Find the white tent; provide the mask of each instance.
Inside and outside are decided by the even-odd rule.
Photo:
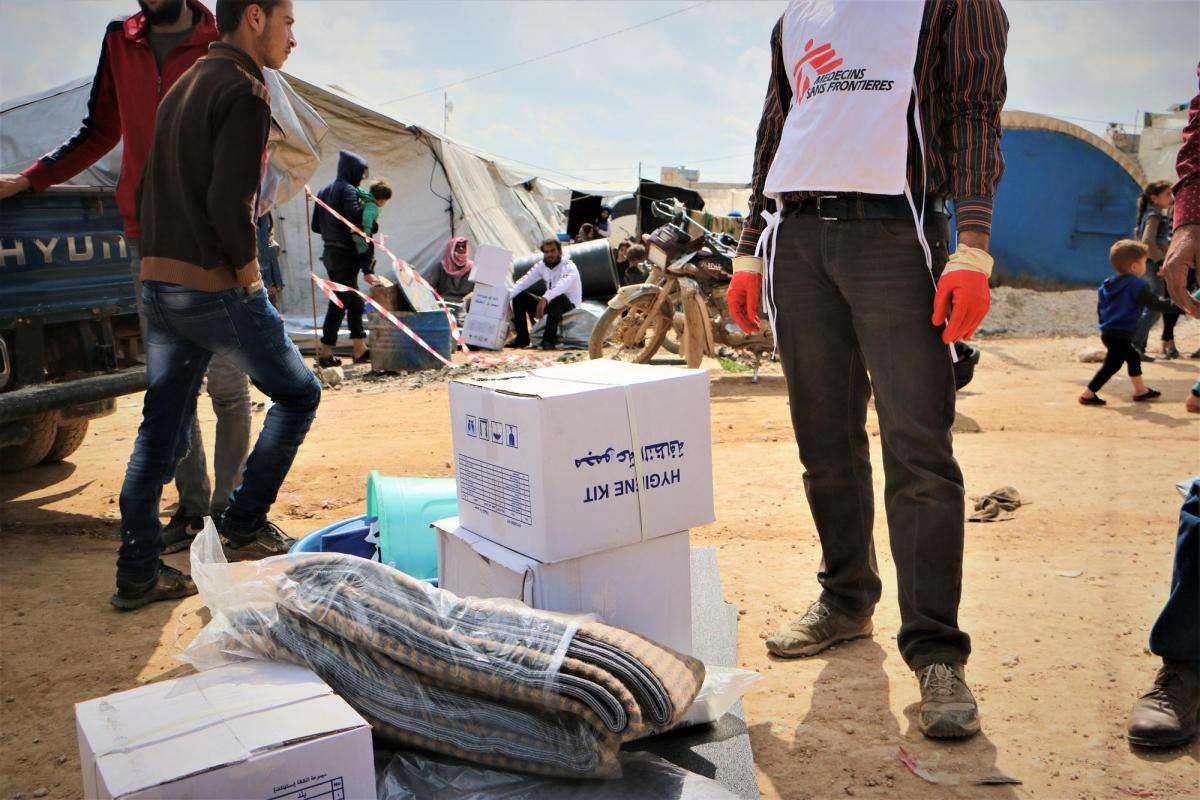
[[[387,177],[394,191],[393,199],[380,215],[380,228],[391,250],[426,274],[434,274],[445,243],[450,236],[466,236],[475,244],[495,244],[520,255],[535,251],[540,240],[565,227],[562,211],[540,176],[481,156],[463,144],[363,107],[349,98],[287,74],[288,83],[324,118],[330,129],[323,143],[321,164],[309,184],[315,192],[335,177],[339,150],[352,150],[366,159],[372,176]],[[84,116],[92,79],[86,77],[45,92],[0,104],[0,172],[17,172],[74,134]],[[299,195],[276,209],[276,236],[281,245],[285,288],[282,298],[283,312],[294,322],[312,318],[310,268],[322,275],[320,237],[310,239],[304,197]],[[120,163],[119,148],[71,182],[86,185],[115,186]],[[324,305],[318,296],[318,314]]]

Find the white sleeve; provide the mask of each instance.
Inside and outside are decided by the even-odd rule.
[[[543,295],[548,302],[561,295],[567,294],[571,288],[580,282],[580,274],[577,268],[572,261],[568,261],[564,266],[564,273],[561,279],[550,289]]]
[[[523,277],[516,281],[509,293],[510,298],[514,297],[527,289],[539,280],[543,278],[542,271],[545,269],[541,261],[532,267]]]

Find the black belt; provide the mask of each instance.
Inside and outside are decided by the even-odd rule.
[[[913,212],[906,197],[902,195],[846,195],[828,194],[784,202],[784,214],[809,214],[827,221],[850,220],[913,220]],[[947,207],[944,198],[926,198],[924,213],[948,215]]]

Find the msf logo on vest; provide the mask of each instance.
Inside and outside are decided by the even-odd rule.
[[[832,71],[843,64],[843,60],[829,42],[814,47],[814,39],[809,39],[804,46],[805,53],[796,64],[792,71],[792,75],[794,83],[794,98],[797,106],[805,99],[812,85],[813,80]]]

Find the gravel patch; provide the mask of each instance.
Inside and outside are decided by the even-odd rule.
[[[977,334],[983,338],[1036,338],[1098,336],[1097,323],[1097,292],[1093,288],[1063,291],[1041,291],[1021,288],[997,287],[992,290],[992,306]],[[1185,316],[1178,322],[1177,335],[1192,337],[1200,330],[1200,322]],[[1157,325],[1151,337],[1155,338],[1159,329]]]

